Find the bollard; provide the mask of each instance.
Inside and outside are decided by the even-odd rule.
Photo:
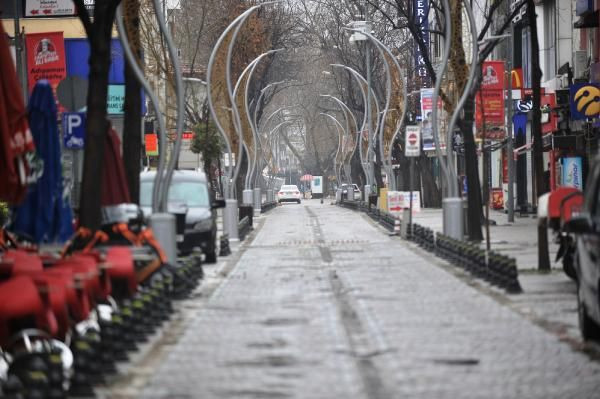
[[[254,188],[253,193],[253,198],[254,216],[256,217],[260,216],[262,203],[262,192],[260,188]]]
[[[223,234],[220,239],[220,249],[219,256],[227,256],[231,254],[231,250],[229,246],[229,239],[227,234]]]
[[[226,199],[226,206],[224,210],[223,217],[223,223],[224,231],[228,236],[230,240],[239,240],[238,223],[238,205],[237,200],[233,199]]]
[[[509,258],[509,283],[506,287],[506,292],[513,294],[522,293],[522,288],[518,280],[518,272],[516,264],[516,260],[513,258]]]

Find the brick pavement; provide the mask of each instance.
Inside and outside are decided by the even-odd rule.
[[[287,205],[272,211],[250,246],[241,249],[242,256],[224,282],[205,303],[195,308],[156,369],[146,374],[142,392],[131,397],[154,398],[557,398],[600,398],[600,365],[506,306],[448,272],[439,260],[396,238],[389,237],[362,216],[348,210],[304,200],[303,205]]]

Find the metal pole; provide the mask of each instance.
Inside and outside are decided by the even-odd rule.
[[[411,238],[412,236],[412,223],[413,201],[413,186],[414,180],[413,182],[414,176],[414,158],[416,157],[411,157],[410,161],[409,184],[410,205],[409,206],[410,210],[409,215],[409,234]]]
[[[509,53],[507,59],[508,70],[509,74],[508,81],[507,128],[507,163],[508,181],[507,200],[508,222],[514,222],[514,182],[515,178],[514,174],[515,168],[513,153],[513,136],[512,113],[513,102],[512,99],[512,77],[511,73],[512,69],[512,65],[514,32],[514,28],[512,24],[510,24]]]
[[[16,68],[17,74],[22,90],[23,97],[25,101],[27,101],[28,95],[27,85],[27,81],[24,76],[23,57],[23,45],[22,38],[20,30],[20,16],[18,6],[18,0],[13,0],[14,14],[14,40],[15,54]]]

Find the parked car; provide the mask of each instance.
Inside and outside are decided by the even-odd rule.
[[[576,235],[575,268],[577,279],[577,293],[579,324],[582,335],[585,339],[596,340],[600,341],[600,156],[590,171],[584,195],[584,200],[581,212],[573,216],[566,226],[567,231]]]
[[[168,202],[169,207],[176,208],[183,204],[187,211],[185,218],[185,227],[183,237],[177,241],[178,252],[182,255],[188,254],[195,248],[200,248],[205,255],[205,261],[209,263],[215,263],[217,258],[216,252],[217,218],[216,209],[225,206],[224,200],[215,200],[210,190],[204,173],[194,171],[176,170],[173,175],[169,189]],[[152,193],[156,171],[140,173],[140,205],[146,218],[152,213]]]
[[[297,202],[299,205],[301,202],[301,195],[300,191],[296,185],[282,185],[278,193],[278,203],[287,202]]]
[[[354,193],[354,199],[356,200],[360,200],[362,194],[357,184],[352,184],[353,189]],[[349,184],[343,184],[341,185],[342,193],[342,197],[343,199],[347,199],[347,195],[348,189]]]

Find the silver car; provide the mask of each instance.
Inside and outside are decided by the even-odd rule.
[[[195,248],[201,248],[206,257],[206,262],[214,263],[217,257],[216,252],[217,218],[216,209],[224,206],[224,201],[215,201],[209,187],[204,173],[193,171],[175,170],[169,189],[168,202],[170,208],[181,207],[182,203],[187,210],[185,217],[185,227],[183,237],[177,241],[178,252],[183,255],[188,254]],[[140,205],[146,217],[152,213],[152,194],[156,172],[143,172],[140,176]]]

